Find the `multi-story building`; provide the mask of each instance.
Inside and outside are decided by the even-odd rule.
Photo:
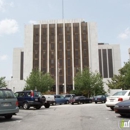
[[[29,75],[32,70],[36,68],[40,70],[45,73],[50,73],[55,80],[55,84],[53,88],[56,93],[62,92],[66,93],[75,88],[74,83],[74,77],[77,71],[82,70],[86,67],[90,68],[92,72],[96,71],[101,73],[101,74],[105,79],[110,78],[115,74],[119,72],[117,71],[120,67],[120,52],[119,45],[104,45],[98,44],[97,34],[96,23],[92,23],[86,22],[82,20],[57,20],[52,21],[42,21],[38,24],[33,25],[33,24],[25,26],[25,33],[24,48],[14,49],[13,72],[13,77],[10,83],[11,88],[17,90],[24,88],[25,80]]]
[[[121,68],[121,64],[120,49],[120,45],[118,44],[114,44],[102,43],[98,43],[98,47],[99,61],[99,71],[101,75],[102,76],[105,83],[107,83],[107,80],[111,80],[111,78],[115,75],[113,74],[118,74],[118,70]],[[105,90],[107,90],[107,86],[108,85],[104,84]]]

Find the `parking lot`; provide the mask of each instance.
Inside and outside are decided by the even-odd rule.
[[[70,105],[72,104],[62,105],[50,106],[50,108],[49,109],[45,109],[43,106],[40,110],[33,109],[35,108],[29,108],[31,109],[27,110],[20,109],[19,113],[11,119],[9,120],[4,119],[6,118],[0,117],[0,130],[105,130],[119,130],[120,128],[120,121],[121,123],[122,119],[127,120],[130,118],[122,118],[119,114],[115,114],[115,112],[110,110],[109,108],[106,108],[105,104],[99,104],[89,103],[91,104]]]

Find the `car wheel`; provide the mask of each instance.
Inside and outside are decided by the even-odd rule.
[[[35,106],[36,109],[40,109],[42,107],[40,106]]]
[[[57,105],[54,103],[52,103],[52,105]]]
[[[67,101],[63,104],[69,104],[69,101]]]
[[[112,111],[113,109],[114,111],[114,107],[110,107]]]
[[[5,115],[6,120],[7,119],[11,119],[12,117],[12,115]]]
[[[23,109],[29,109],[30,107],[28,103],[26,101],[23,105]]]
[[[50,104],[48,103],[46,103],[44,104],[45,108],[49,108],[50,106]]]
[[[67,101],[66,104],[69,104],[69,101]]]
[[[82,102],[78,101],[78,105],[79,104]]]
[[[97,104],[97,102],[94,103]]]
[[[73,105],[74,105],[74,103],[70,103]]]

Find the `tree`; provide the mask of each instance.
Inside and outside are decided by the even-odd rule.
[[[123,67],[120,69],[119,70],[119,74],[118,75],[114,75],[112,79],[110,80],[108,80],[108,84],[107,84],[110,89],[130,89],[130,61],[126,62],[125,62]]]
[[[75,77],[74,79],[75,83],[75,91],[74,89],[73,93],[81,95],[82,93],[82,95],[89,96],[99,94],[104,94],[105,92],[103,86],[103,82],[102,78],[99,73],[95,72],[95,73],[90,72],[89,68],[85,68],[82,72],[78,72]]]
[[[49,73],[43,74],[44,73],[38,70],[32,70],[32,71],[29,76],[25,81],[26,83],[25,90],[30,90],[28,89],[35,90],[42,92],[45,92],[50,89],[51,89],[51,88],[54,84],[54,80]]]
[[[8,86],[7,85],[5,81],[5,77],[0,77],[0,88]]]

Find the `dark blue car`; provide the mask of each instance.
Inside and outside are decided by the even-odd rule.
[[[69,102],[64,96],[60,95],[54,95],[56,104],[61,104],[59,105],[64,104],[68,104]]]

